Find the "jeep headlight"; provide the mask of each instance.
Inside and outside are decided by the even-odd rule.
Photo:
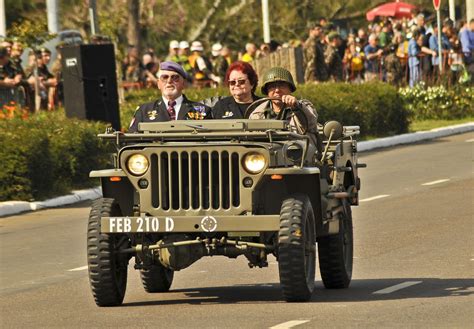
[[[251,174],[257,174],[259,173],[265,168],[266,162],[264,155],[260,153],[254,152],[250,152],[245,155],[243,159],[243,165],[246,171],[250,173]]]
[[[142,175],[147,171],[149,166],[149,162],[147,158],[144,155],[140,154],[133,154],[128,158],[127,163],[127,167],[130,172],[134,175],[138,176]]]

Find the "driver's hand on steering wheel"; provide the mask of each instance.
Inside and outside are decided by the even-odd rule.
[[[283,95],[281,98],[281,102],[285,104],[285,106],[289,107],[293,109],[294,109],[297,107],[298,103],[297,98],[291,95]]]

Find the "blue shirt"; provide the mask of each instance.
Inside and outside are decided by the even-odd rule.
[[[432,34],[429,39],[429,48],[435,51],[438,55],[438,44],[437,35],[433,34]],[[448,39],[445,34],[441,33],[441,39],[442,49],[445,50],[451,49],[451,46]],[[432,64],[435,66],[439,65],[439,60],[440,60],[439,56],[432,56]]]
[[[420,46],[417,44],[415,39],[413,38],[411,38],[408,45],[408,55],[409,57],[408,62],[410,67],[417,66],[420,62],[418,56],[421,50]]]
[[[375,57],[371,59],[368,59],[368,55],[376,53],[379,49],[379,47],[373,47],[369,44],[364,48],[364,52],[366,57],[365,65],[367,71],[373,73],[378,73],[379,71],[379,58]]]
[[[474,31],[472,31],[468,28],[464,28],[460,33],[460,39],[462,47],[462,51],[466,56],[470,56],[472,51],[474,51]]]

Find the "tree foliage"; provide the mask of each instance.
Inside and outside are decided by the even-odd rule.
[[[263,33],[261,0],[132,0],[131,2],[139,3],[139,36],[141,45],[153,47],[159,53],[166,53],[170,39],[191,41],[198,39],[206,45],[219,41],[239,50],[249,41],[261,43]],[[383,0],[337,0],[325,1],[303,0],[269,0],[272,39],[282,42],[306,39],[308,22],[314,21],[323,16],[339,25],[347,23],[355,27],[366,25],[365,14],[369,9],[387,1]],[[127,5],[131,1],[123,0],[102,0],[97,2],[98,15],[101,33],[107,35],[124,47],[132,42],[127,37],[129,11]],[[89,34],[90,26],[88,15],[88,0],[63,0],[59,2],[61,24],[62,29],[71,28],[80,30],[85,36]],[[45,0],[6,0],[7,18],[9,25],[24,18],[46,21]],[[432,0],[406,0],[429,12],[433,13]],[[447,1],[442,6],[442,16],[446,17],[448,8]],[[465,4],[458,4],[463,14]]]

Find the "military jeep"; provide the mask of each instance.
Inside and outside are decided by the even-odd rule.
[[[321,145],[315,145],[308,136],[292,132],[287,120],[241,120],[177,121],[139,124],[139,133],[106,132],[98,137],[115,142],[117,151],[114,155],[114,169],[91,171],[90,177],[98,177],[101,181],[103,197],[93,203],[88,223],[87,244],[89,275],[93,295],[98,306],[113,306],[122,304],[126,288],[128,262],[135,257],[135,269],[139,270],[144,289],[148,292],[165,292],[170,289],[174,272],[184,269],[205,256],[221,255],[233,258],[243,255],[247,258],[250,267],[266,267],[268,255],[273,254],[277,258],[282,292],[286,301],[308,301],[314,291],[316,255],[318,251],[321,276],[325,288],[345,288],[349,286],[352,272],[353,242],[351,205],[357,205],[360,186],[357,157],[358,126],[344,127],[334,120],[320,129]]]

